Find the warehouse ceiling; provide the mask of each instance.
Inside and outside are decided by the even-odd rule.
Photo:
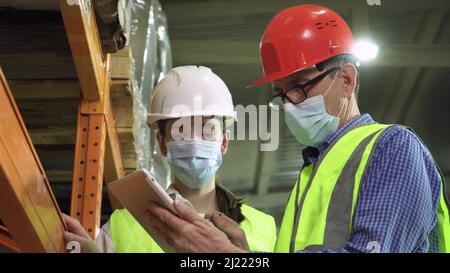
[[[163,6],[167,14],[173,54],[174,66],[192,64],[209,66],[224,79],[232,93],[235,104],[265,104],[270,94],[269,85],[246,90],[246,85],[261,75],[258,51],[260,37],[271,18],[279,11],[290,6],[306,3],[322,4],[339,12],[353,29],[356,38],[369,37],[379,45],[380,53],[375,61],[361,67],[360,109],[364,113],[370,113],[377,121],[387,123],[401,123],[412,127],[429,147],[444,173],[450,180],[450,106],[450,97],[448,76],[450,72],[450,27],[449,14],[450,2],[446,0],[381,0],[381,6],[370,6],[363,0],[322,1],[220,0],[165,1]],[[221,181],[231,189],[246,195],[251,203],[272,213],[280,220],[289,192],[296,179],[301,163],[301,148],[285,127],[281,117],[280,146],[275,152],[260,152],[258,141],[232,141],[220,172]]]

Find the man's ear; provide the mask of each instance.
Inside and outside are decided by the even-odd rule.
[[[156,135],[157,139],[160,149],[160,151],[163,156],[167,156],[167,146],[164,138],[159,131]]]
[[[222,155],[225,155],[227,153],[229,144],[230,132],[231,131],[227,130],[224,135],[222,140],[221,151]]]
[[[343,65],[340,70],[341,76],[343,80],[343,84],[344,96],[349,98],[352,97],[352,96],[355,91],[357,83],[356,81],[358,71],[355,65],[348,63],[344,65]]]

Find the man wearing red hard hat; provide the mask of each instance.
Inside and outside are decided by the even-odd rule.
[[[346,22],[334,11],[318,5],[300,5],[283,10],[272,19],[262,36],[260,51],[265,76],[249,85],[255,86],[271,82],[275,93],[269,103],[275,109],[284,111],[286,125],[298,142],[306,146],[302,153],[305,162],[290,196],[283,219],[274,251],[279,252],[450,252],[450,235],[449,204],[445,196],[445,181],[430,152],[420,139],[409,129],[403,126],[376,123],[369,114],[360,114],[357,98],[359,86],[359,76],[357,61],[353,55],[354,38]],[[154,204],[149,205],[149,214],[155,229],[180,251],[205,252],[235,252],[244,251],[245,237],[238,227],[220,213],[207,213],[208,223],[183,206],[175,205],[184,221]]]

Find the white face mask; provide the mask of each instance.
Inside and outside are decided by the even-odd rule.
[[[320,95],[309,98],[298,104],[286,103],[283,105],[285,112],[285,122],[290,131],[298,142],[307,146],[318,147],[333,133],[336,131],[339,125],[340,118],[339,117],[343,108],[343,106],[339,112],[338,117],[328,114],[325,106],[324,97],[330,89],[337,75],[337,72],[334,78],[324,95]]]
[[[170,164],[175,176],[184,184],[190,188],[195,189],[203,188],[213,177],[219,168],[222,162],[221,146],[221,142],[210,141],[194,139],[189,140],[182,140],[172,141],[167,143],[168,152],[167,157],[168,163]]]

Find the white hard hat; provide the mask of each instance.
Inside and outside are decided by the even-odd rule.
[[[210,68],[202,66],[181,66],[171,69],[155,87],[151,99],[150,108],[150,112],[147,116],[147,121],[151,128],[158,129],[158,121],[168,119],[192,116],[216,116],[225,117],[225,121],[226,127],[235,121],[236,117],[231,95],[226,85]]]

